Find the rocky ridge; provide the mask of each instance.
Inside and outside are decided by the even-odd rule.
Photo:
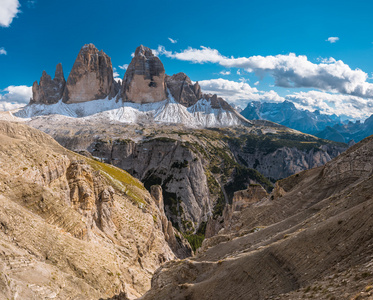
[[[136,298],[149,289],[152,273],[164,262],[175,258],[172,248],[179,257],[190,254],[190,247],[183,238],[176,242],[172,239],[173,227],[165,226],[163,206],[147,192],[141,183],[122,170],[71,152],[63,148],[50,137],[45,134],[21,124],[0,121],[0,203],[1,271],[0,276],[1,298],[11,298],[16,296],[25,299],[88,299],[107,298],[120,293],[125,293],[129,299]]]
[[[77,57],[66,83],[60,86],[57,91],[54,83],[44,71],[40,84],[34,83],[33,96],[28,106],[14,113],[16,117],[25,118],[55,114],[78,118],[95,118],[99,123],[103,119],[124,123],[173,123],[182,124],[192,127],[214,127],[244,125],[250,126],[251,123],[234,110],[227,102],[215,95],[209,95],[203,94],[198,83],[193,84],[189,77],[183,73],[167,76],[163,65],[159,58],[154,55],[150,49],[141,45],[136,50],[133,58],[127,69],[121,87],[113,78],[113,70],[110,58],[103,51],[99,51],[92,43],[82,47]]]

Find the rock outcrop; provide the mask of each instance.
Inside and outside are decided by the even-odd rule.
[[[148,103],[161,101],[166,99],[167,95],[165,81],[165,70],[162,63],[159,58],[154,55],[150,49],[141,45],[136,49],[135,54],[124,75],[122,87],[122,99],[123,101],[139,103]]]
[[[176,101],[184,106],[188,107],[194,104],[202,98],[202,94],[200,86],[197,81],[194,85],[189,77],[184,73],[180,72],[171,76],[166,75],[165,81],[168,89],[171,94]]]
[[[213,209],[215,197],[209,194],[208,184],[201,156],[196,154],[192,150],[176,140],[164,140],[161,138],[147,141],[140,143],[136,143],[130,140],[117,140],[113,143],[109,143],[105,141],[96,142],[93,146],[92,156],[101,157],[114,165],[127,171],[134,176],[143,181],[146,188],[150,190],[152,185],[161,185],[163,197],[154,197],[160,201],[164,202],[164,206],[168,219],[183,232],[191,230],[197,229],[200,223]]]
[[[86,44],[81,49],[77,57],[67,80],[63,96],[63,101],[66,103],[77,103],[106,98],[107,97],[110,99],[117,95],[119,89],[118,84],[114,81],[112,64],[110,57],[101,50],[100,52],[93,44]]]
[[[32,91],[33,95],[30,104],[53,104],[57,102],[62,99],[63,94],[66,82],[64,76],[62,66],[60,63],[56,66],[55,76],[52,81],[51,76],[46,73],[44,70],[41,76],[39,85],[37,81],[35,81],[32,87]]]

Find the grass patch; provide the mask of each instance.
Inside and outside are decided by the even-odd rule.
[[[144,205],[146,204],[142,196],[137,193],[136,189],[139,189],[143,191],[146,191],[145,187],[137,180],[130,175],[130,174],[123,170],[114,166],[110,165],[85,157],[85,159],[90,166],[95,170],[100,172],[103,176],[111,182],[115,188],[123,192],[128,196],[138,203]]]

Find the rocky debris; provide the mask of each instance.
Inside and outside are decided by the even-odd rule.
[[[167,99],[165,80],[165,71],[162,63],[159,58],[154,55],[150,49],[141,45],[136,49],[135,54],[124,75],[122,87],[122,100],[127,102],[144,103],[149,103],[161,101]]]
[[[187,107],[189,107],[195,103],[202,98],[202,94],[200,86],[197,81],[194,85],[189,77],[184,73],[180,72],[171,76],[166,75],[165,81],[168,89],[174,99],[179,103]]]
[[[44,70],[41,76],[39,85],[37,81],[35,81],[32,87],[32,91],[33,95],[31,101],[30,99],[30,104],[53,104],[58,102],[62,97],[66,82],[64,76],[62,66],[59,62],[56,67],[55,76],[52,81],[51,76],[46,73]]]
[[[110,57],[101,50],[100,52],[93,44],[86,44],[81,49],[77,57],[67,80],[65,89],[63,95],[63,101],[66,103],[77,103],[100,99],[104,99],[108,97],[110,99],[117,95],[119,88],[113,77],[113,70]]]
[[[154,185],[150,187],[151,191],[150,192],[160,211],[162,227],[163,232],[165,236],[165,239],[168,243],[170,247],[175,254],[178,258],[183,259],[189,257],[193,255],[193,251],[188,241],[184,238],[182,234],[173,227],[171,221],[168,221],[164,211],[163,195],[162,191],[162,187],[159,185]]]
[[[108,298],[121,293],[132,299],[140,296],[149,289],[152,274],[162,263],[176,258],[165,239],[161,220],[162,214],[150,195],[140,182],[122,170],[76,154],[63,148],[49,136],[36,130],[21,124],[0,121],[0,241],[0,258],[2,262],[0,269],[0,299],[11,299],[16,296],[23,299],[91,299]]]

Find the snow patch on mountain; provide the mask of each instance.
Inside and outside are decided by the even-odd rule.
[[[109,100],[108,98],[80,103],[65,104],[61,99],[58,103],[48,105],[44,104],[31,104],[19,110],[13,114],[20,118],[30,119],[38,116],[55,115],[60,115],[68,117],[94,120],[101,121],[115,121],[123,123],[146,123],[151,122],[173,124],[182,124],[189,127],[220,127],[241,125],[245,123],[243,118],[234,111],[230,111],[219,108],[213,108],[210,100],[202,99],[188,108],[178,103],[171,96],[163,101],[143,104],[137,103],[117,101],[114,99]]]

